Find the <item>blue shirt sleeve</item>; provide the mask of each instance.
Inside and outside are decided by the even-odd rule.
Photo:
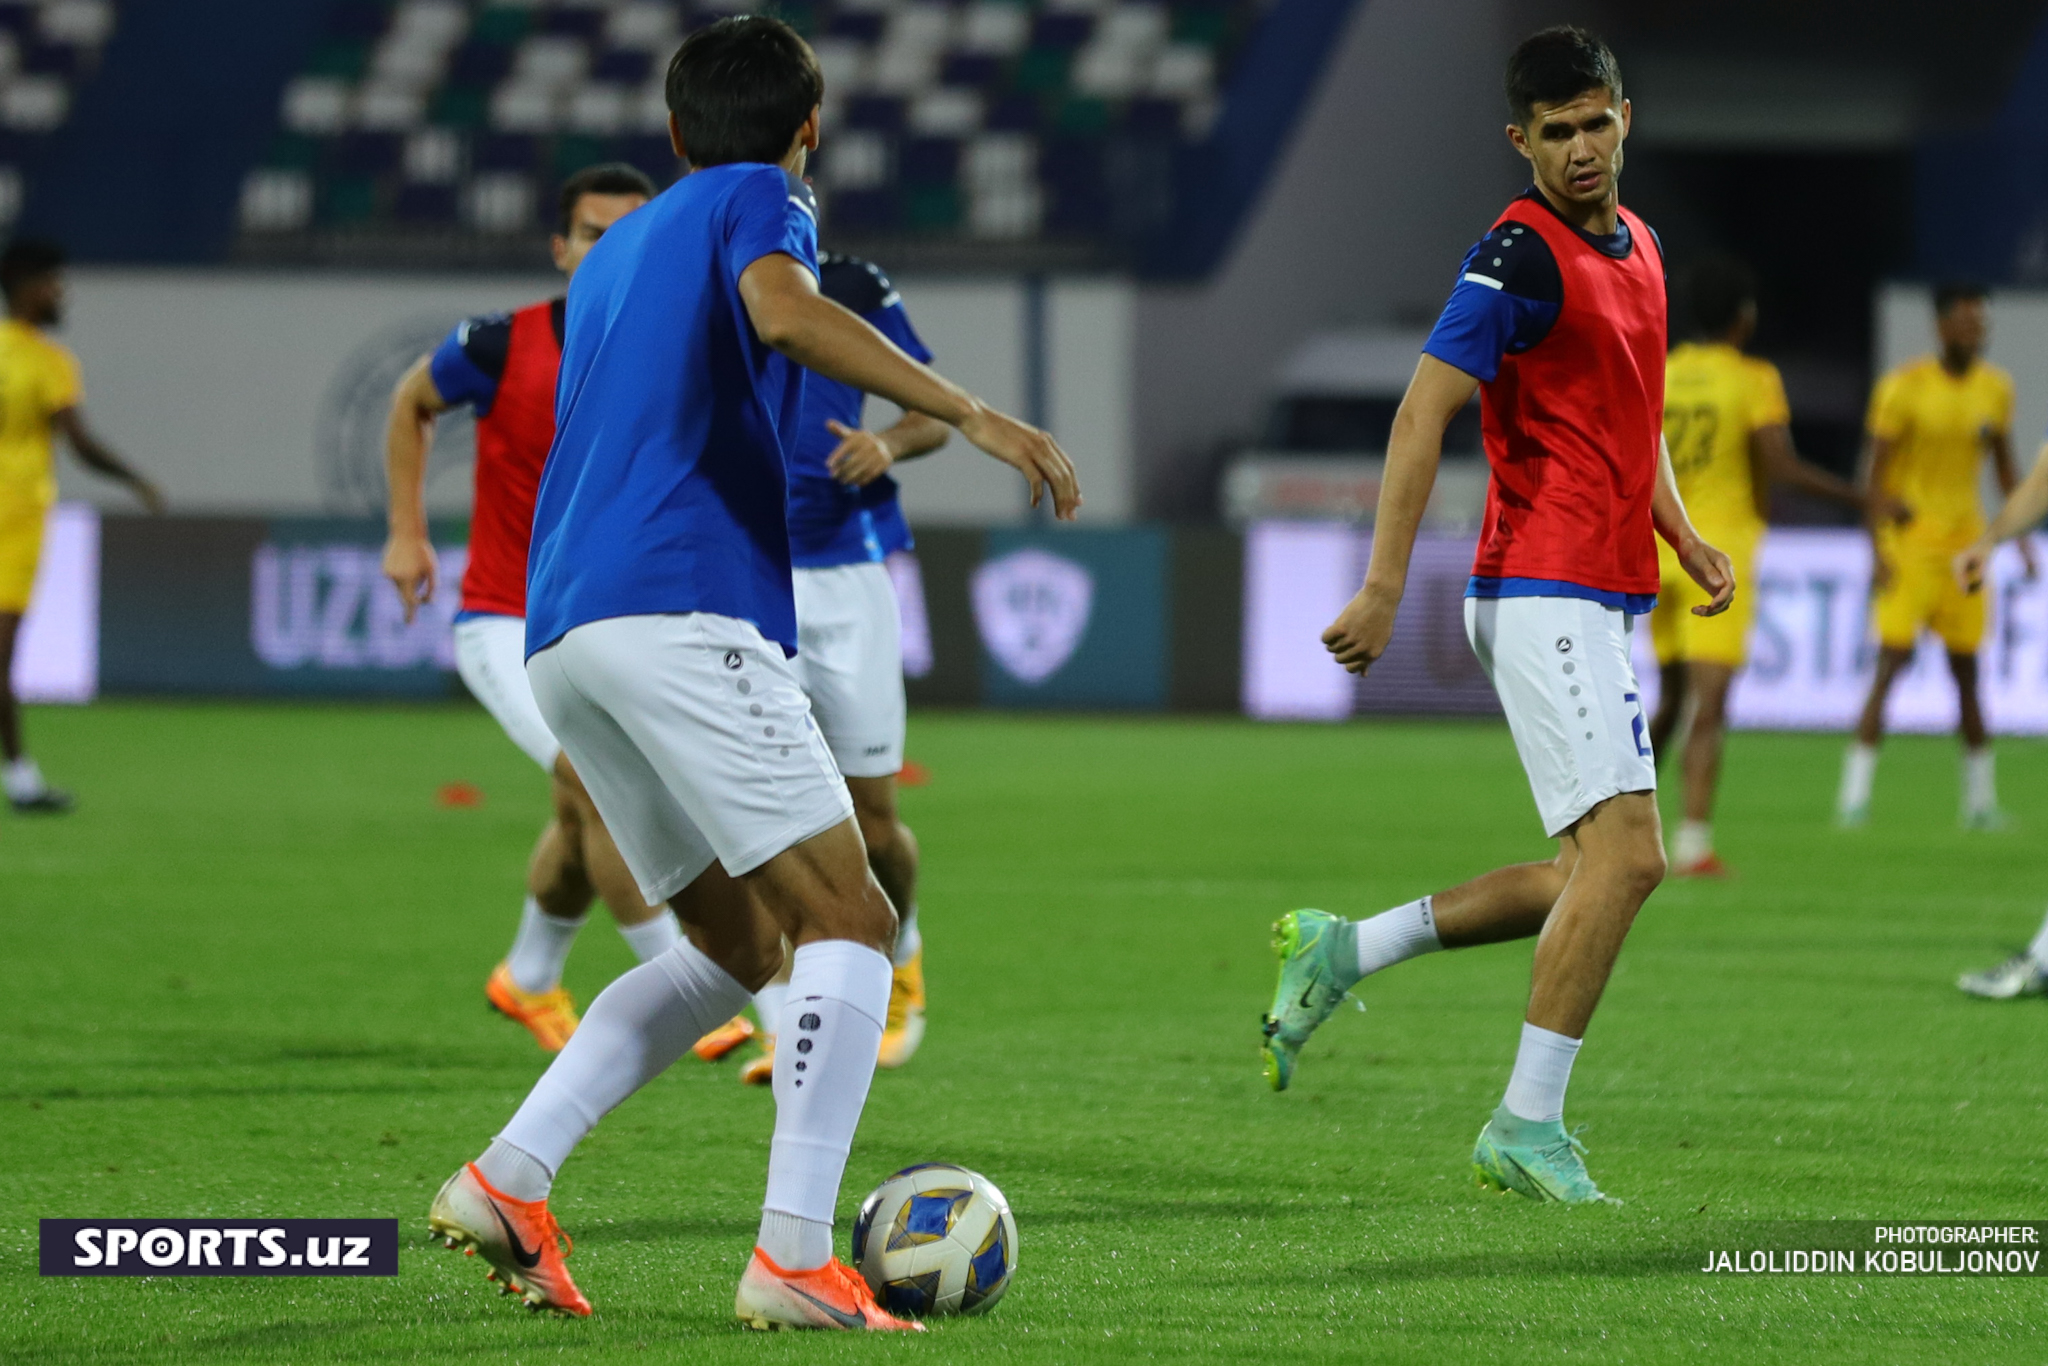
[[[429,373],[437,391],[450,406],[472,405],[479,416],[489,413],[502,375],[509,342],[510,316],[501,314],[467,319],[445,338],[430,358]]]
[[[1562,304],[1562,283],[1554,258],[1541,237],[1517,224],[1503,224],[1467,253],[1458,280],[1422,351],[1486,383],[1496,379],[1504,356],[1520,353],[1541,342],[1554,324]]]
[[[774,253],[788,254],[802,263],[815,275],[818,271],[816,206],[809,187],[779,168],[766,167],[748,176],[736,187],[727,203],[726,239],[729,247],[727,263],[733,283],[757,260]]]
[[[865,315],[867,320],[909,356],[921,362],[929,363],[933,358],[932,353],[915,330],[900,297],[892,292],[884,306]]]

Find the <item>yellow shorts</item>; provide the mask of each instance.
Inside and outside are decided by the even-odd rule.
[[[1747,638],[1755,616],[1757,597],[1753,580],[1758,539],[1719,541],[1707,538],[1732,557],[1737,578],[1737,593],[1726,611],[1711,617],[1695,616],[1691,610],[1712,600],[1679,565],[1668,545],[1658,539],[1660,582],[1657,603],[1649,621],[1658,664],[1666,666],[1680,661],[1722,664],[1738,670],[1746,663]]]
[[[1953,556],[1964,547],[1943,542],[1929,545],[1907,543],[1891,545],[1887,552],[1892,568],[1891,582],[1873,598],[1873,615],[1880,644],[1887,649],[1912,650],[1922,629],[1932,630],[1952,654],[1973,654],[1979,650],[1986,632],[1989,596],[1985,591],[1967,592],[1957,580],[1953,568]]]
[[[0,514],[0,614],[19,615],[26,611],[34,585],[44,532],[45,518],[42,509],[31,512]]]

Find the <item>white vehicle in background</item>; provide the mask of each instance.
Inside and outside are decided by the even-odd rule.
[[[1319,333],[1304,341],[1278,369],[1262,442],[1236,456],[1227,467],[1222,486],[1223,515],[1235,527],[1268,520],[1323,520],[1370,524],[1375,514],[1391,425],[1427,335],[1426,331],[1364,327]],[[1447,534],[1475,532],[1483,515],[1487,472],[1481,447],[1479,406],[1476,399],[1445,432],[1444,458],[1424,523],[1425,530]]]

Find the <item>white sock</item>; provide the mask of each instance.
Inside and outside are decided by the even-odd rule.
[[[764,1209],[756,1244],[769,1260],[785,1270],[809,1269],[822,1266],[832,1259],[832,1226],[779,1211]]]
[[[670,1065],[699,1038],[730,1018],[747,1003],[746,988],[684,939],[662,955],[621,975],[593,1001],[576,1031],[498,1138],[530,1155],[551,1172],[557,1171],[574,1147],[605,1114]]]
[[[2042,926],[2028,947],[2028,953],[2035,963],[2048,971],[2048,919],[2044,919]]]
[[[1681,866],[1697,864],[1714,853],[1711,824],[1703,821],[1682,820],[1678,828],[1674,842],[1673,861]]]
[[[1361,977],[1422,954],[1439,951],[1442,947],[1434,925],[1432,897],[1424,897],[1357,923],[1355,930],[1358,965]]]
[[[782,1031],[775,1054],[773,1088],[778,1110],[771,1147],[761,1236],[764,1251],[788,1270],[806,1270],[829,1261],[829,1234],[846,1160],[875,1070],[891,986],[891,966],[884,954],[850,941],[830,940],[805,945],[796,951]],[[826,1227],[825,1241],[790,1239],[786,1222],[772,1219],[777,1212]],[[770,1240],[798,1261],[785,1261],[767,1246]]]
[[[1502,1103],[1516,1117],[1539,1123],[1561,1121],[1565,1093],[1574,1059],[1583,1042],[1524,1022],[1516,1063]]]
[[[1994,754],[1988,745],[1982,748],[1966,750],[1963,757],[1964,810],[1973,815],[1995,810],[1997,806]]]
[[[30,801],[42,796],[46,790],[46,784],[38,765],[31,756],[24,755],[7,763],[0,773],[0,781],[9,800],[17,802]]]
[[[490,1185],[513,1199],[525,1201],[545,1200],[550,1192],[553,1173],[532,1155],[501,1139],[494,1139],[475,1165]]]
[[[753,1000],[758,1021],[764,1033],[772,1039],[779,1029],[782,1014],[789,992],[789,983],[777,981],[768,984],[755,993]]]
[[[584,919],[563,919],[546,914],[533,896],[525,899],[519,928],[506,960],[512,980],[521,990],[531,993],[550,992],[559,985],[568,954]]]
[[[635,925],[618,925],[619,931],[640,962],[648,962],[664,953],[683,937],[676,917],[664,907],[661,913],[648,920]]]
[[[922,940],[918,925],[917,906],[913,903],[900,913],[898,934],[892,958],[892,965],[899,968],[909,965],[921,948]]]
[[[1870,799],[1878,757],[1878,748],[1858,742],[1851,745],[1845,755],[1837,806],[1838,813],[1857,810],[1867,805]]]

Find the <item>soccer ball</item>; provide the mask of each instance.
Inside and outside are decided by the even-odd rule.
[[[1016,1265],[1018,1238],[1014,1217],[1002,1193],[984,1177],[954,1164],[928,1163],[906,1168],[887,1179],[863,1201],[853,1229],[853,1260],[881,1304],[892,1313],[920,1316],[983,1313],[990,1309],[1007,1289]]]

